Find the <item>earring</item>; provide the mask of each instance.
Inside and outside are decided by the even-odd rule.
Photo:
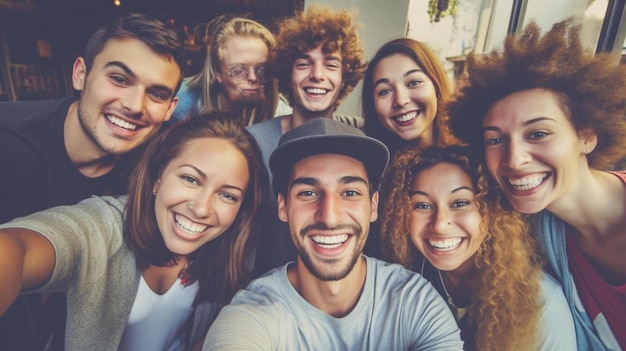
[[[589,152],[591,152],[589,148],[586,148],[585,150],[585,154],[587,154],[587,155],[591,153]]]
[[[157,190],[153,188],[152,192],[155,197],[157,193]]]
[[[189,202],[188,203],[188,208],[191,209],[192,209],[192,208],[195,203],[196,202],[191,201]]]

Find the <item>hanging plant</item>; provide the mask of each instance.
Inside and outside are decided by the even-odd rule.
[[[434,22],[439,22],[441,18],[449,15],[453,15],[456,11],[458,3],[458,0],[429,0],[428,7],[428,12],[430,19],[431,23]]]

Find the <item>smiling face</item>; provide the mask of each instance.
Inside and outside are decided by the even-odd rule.
[[[304,264],[309,272],[318,279],[324,281],[333,281],[343,279],[352,271],[361,255],[369,230],[370,225],[377,217],[378,192],[370,198],[367,173],[362,163],[350,157],[336,154],[319,154],[305,158],[294,165],[286,199],[282,195],[278,195],[278,204],[279,216],[282,221],[288,222],[292,238],[298,253],[298,264]]]
[[[375,67],[372,75],[374,84],[373,96],[376,113],[382,125],[397,136],[406,141],[419,140],[420,144],[429,145],[433,144],[433,122],[437,113],[437,98],[436,89],[432,81],[418,64],[408,56],[403,54],[394,54],[381,60]]]
[[[237,104],[254,105],[262,103],[265,98],[262,79],[256,75],[253,68],[266,65],[268,60],[269,50],[267,46],[263,40],[257,37],[247,36],[234,36],[226,41],[221,51],[221,72],[216,72],[216,78],[222,85],[226,96],[230,105],[232,106]],[[235,77],[229,77],[226,73],[239,66],[247,68],[248,72],[244,80],[240,80]]]
[[[342,73],[342,58],[340,52],[328,53],[324,53],[322,50],[323,43],[314,48],[295,60],[292,69],[291,85],[293,100],[294,114],[299,114],[303,117],[307,118],[322,117],[331,117],[337,101],[343,80]]]
[[[481,217],[475,199],[474,187],[469,175],[462,170],[459,166],[448,163],[440,163],[419,173],[414,178],[410,197],[411,209],[408,219],[408,224],[411,240],[415,246],[433,266],[442,271],[453,271],[470,269],[474,265],[473,258],[484,238],[480,231]]]
[[[549,207],[569,193],[582,168],[587,167],[584,151],[587,147],[572,125],[558,94],[544,89],[533,89],[517,92],[509,95],[492,105],[483,121],[486,163],[489,171],[499,184],[510,203],[517,210],[524,213],[536,213]]]
[[[234,222],[242,203],[249,179],[248,163],[244,155],[228,141],[216,138],[203,138],[189,141],[181,154],[166,166],[154,188],[156,192],[155,203],[155,211],[158,227],[168,249],[179,255],[188,255],[203,245],[226,231]]]
[[[95,58],[92,67],[86,67],[84,58],[79,58],[74,62],[73,83],[74,89],[82,91],[78,105],[78,118],[83,131],[71,131],[83,134],[90,143],[104,153],[118,155],[126,153],[140,145],[157,132],[163,123],[169,119],[178,99],[173,96],[182,72],[174,60],[155,52],[140,40],[129,38],[123,39],[110,39]]]

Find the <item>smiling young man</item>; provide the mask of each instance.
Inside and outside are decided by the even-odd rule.
[[[351,13],[347,11],[336,11],[320,7],[310,7],[307,11],[283,21],[279,25],[276,43],[276,59],[275,66],[279,89],[289,101],[294,113],[249,126],[248,129],[260,146],[265,164],[269,170],[269,160],[271,153],[275,150],[282,135],[308,121],[318,118],[334,119],[333,114],[341,101],[356,85],[362,77],[366,66],[363,60],[363,49],[357,34],[357,26]],[[272,268],[295,258],[293,246],[287,239],[287,227],[278,218],[274,218],[272,237],[262,241],[260,245],[255,269],[259,273],[263,273]],[[358,125],[357,120],[341,116],[342,120],[354,126]],[[273,243],[266,246],[267,241]]]
[[[182,43],[174,29],[160,21],[140,14],[127,14],[98,30],[88,41],[84,56],[76,59],[73,65],[72,82],[74,90],[80,91],[80,96],[51,101],[0,102],[0,165],[4,166],[0,178],[0,223],[57,205],[73,204],[92,195],[111,193],[126,193],[126,181],[142,145],[157,133],[164,121],[168,120],[177,103],[175,95],[182,78]],[[12,317],[9,311],[0,322],[0,340],[7,341],[9,337],[28,343],[37,339],[25,333],[28,323],[3,323]]]
[[[339,121],[321,118],[306,123],[285,134],[270,159],[274,188],[278,195],[278,210],[280,219],[288,223],[291,238],[297,248],[297,260],[275,269],[253,282],[234,297],[230,304],[223,309],[207,334],[202,350],[463,350],[456,323],[444,301],[424,278],[399,266],[364,256],[362,252],[372,222],[377,219],[378,187],[389,158],[389,151],[380,141],[366,136],[359,130]]]

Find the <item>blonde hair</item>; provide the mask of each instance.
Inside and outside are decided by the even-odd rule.
[[[268,62],[272,61],[274,56],[275,40],[271,32],[261,24],[253,20],[241,17],[231,17],[224,15],[215,18],[207,24],[196,28],[196,34],[207,46],[205,61],[202,70],[195,75],[184,79],[188,82],[189,90],[199,91],[199,96],[197,108],[199,113],[205,113],[223,110],[224,106],[220,106],[219,98],[222,92],[222,85],[218,82],[216,73],[222,70],[221,63],[224,58],[224,46],[229,39],[238,36],[260,38],[268,48],[269,53]],[[272,79],[264,84],[265,102],[258,108],[247,111],[246,116],[242,116],[244,125],[265,121],[273,117],[279,98],[277,81]]]

